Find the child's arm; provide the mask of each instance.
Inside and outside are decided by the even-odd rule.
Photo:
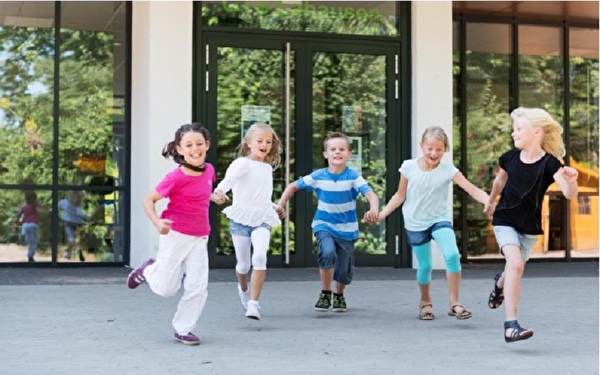
[[[453,178],[453,182],[459,186],[465,191],[473,198],[484,205],[486,205],[489,201],[489,195],[485,192],[471,183],[471,182],[466,179],[460,171],[455,174]]]
[[[564,166],[557,171],[553,176],[555,181],[559,186],[565,198],[570,199],[577,197],[578,193],[578,185],[577,183],[578,171],[572,167]]]
[[[155,203],[159,200],[163,198],[156,190],[152,190],[145,198],[143,202],[143,207],[146,214],[152,223],[156,228],[160,234],[166,234],[169,232],[172,221],[168,219],[160,219],[156,213],[155,207]]]
[[[295,192],[299,190],[295,182],[293,182],[289,184],[288,185],[282,194],[282,195],[277,205],[276,211],[281,219],[285,218],[286,216],[285,208],[286,204],[291,198],[295,193]]]
[[[493,183],[491,193],[490,191],[489,199],[484,208],[484,213],[488,215],[492,215],[495,207],[497,198],[500,193],[504,188],[508,179],[508,174],[503,168],[499,168],[498,173]]]
[[[397,191],[390,199],[387,204],[380,212],[378,216],[378,221],[382,221],[394,211],[405,201],[406,197],[406,193],[408,182],[404,175],[400,174],[400,179]]]
[[[379,199],[377,195],[372,191],[370,191],[365,194],[365,198],[366,198],[370,205],[369,211],[365,212],[364,217],[365,222],[372,224],[378,222],[379,210]]]

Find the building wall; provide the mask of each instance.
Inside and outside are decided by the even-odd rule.
[[[452,69],[452,1],[414,1],[412,5],[412,96],[412,106],[411,143],[412,157],[416,158],[422,155],[419,145],[421,135],[428,126],[439,126],[443,128],[449,137],[449,145],[452,145],[453,92]],[[432,251],[434,269],[445,269],[442,255],[434,242]],[[450,149],[442,159],[447,162],[453,162]],[[452,191],[448,198],[448,204],[452,205]],[[413,256],[413,268],[417,267],[417,261]]]
[[[131,178],[131,265],[136,266],[148,257],[156,254],[158,247],[158,234],[147,218],[141,205],[144,198],[174,165],[173,161],[164,159],[161,154],[163,146],[173,139],[176,130],[180,125],[191,122],[192,108],[192,99],[193,3],[188,2],[135,1],[133,5],[132,14],[132,111]],[[157,203],[157,212],[161,211],[166,205],[164,200]]]

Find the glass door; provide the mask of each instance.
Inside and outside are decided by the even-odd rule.
[[[366,46],[355,44],[329,43],[259,36],[231,37],[224,33],[209,33],[203,39],[204,69],[200,108],[205,108],[202,118],[212,132],[213,144],[209,158],[216,166],[218,180],[222,179],[235,154],[245,129],[254,122],[267,122],[274,128],[284,143],[283,164],[275,171],[273,201],[277,202],[287,183],[326,165],[322,155],[324,135],[332,131],[343,131],[351,138],[353,155],[349,166],[360,171],[383,202],[386,193],[389,157],[385,151],[392,140],[390,130],[396,122],[397,95],[395,91],[396,59],[397,52],[393,46]],[[288,219],[279,226],[273,228],[269,253],[269,267],[299,267],[316,266],[315,247],[311,227],[316,201],[314,195],[300,190],[291,201],[288,208]],[[395,252],[389,242],[385,223],[372,226],[360,222],[361,237],[356,244],[357,265],[394,265]],[[211,267],[233,267],[236,261],[229,231],[229,221],[221,212],[227,205],[212,209],[211,218],[213,225],[210,248]],[[358,204],[358,214],[360,219],[369,203],[361,197]],[[391,169],[397,174],[396,162]]]

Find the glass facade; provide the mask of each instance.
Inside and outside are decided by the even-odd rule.
[[[489,191],[496,173],[498,157],[512,148],[510,111],[518,106],[544,108],[564,126],[563,136],[567,150],[564,163],[578,169],[580,196],[572,201],[566,201],[556,183],[550,187],[544,200],[542,211],[542,221],[544,232],[533,249],[532,258],[547,258],[598,257],[598,28],[576,26],[550,22],[531,24],[521,21],[501,21],[456,15],[454,24],[455,122],[454,152],[455,162],[477,186]],[[463,254],[470,259],[500,258],[489,219],[483,216],[479,205],[458,188],[455,192],[455,225]]]
[[[395,36],[399,34],[396,2],[389,1],[372,3],[351,1],[301,1],[287,2],[211,1],[202,1],[202,22],[204,26],[219,28],[240,28],[327,33],[361,35],[386,36]]]
[[[0,157],[2,168],[0,184],[0,262],[123,262],[123,256],[128,143],[125,116],[126,73],[129,63],[126,59],[128,5],[124,2],[5,2],[0,5],[0,77]],[[26,233],[33,223],[37,226],[36,238]]]

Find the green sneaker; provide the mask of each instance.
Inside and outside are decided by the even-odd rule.
[[[347,311],[347,307],[345,299],[343,295],[341,295],[333,294],[333,311],[336,312],[345,312]]]
[[[325,293],[321,292],[318,300],[315,306],[315,310],[318,311],[323,312],[327,312],[329,308],[331,305],[331,293]]]

